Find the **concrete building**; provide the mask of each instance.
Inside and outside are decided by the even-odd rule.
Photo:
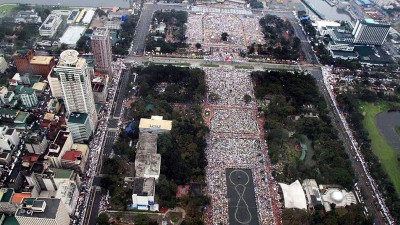
[[[348,192],[342,189],[336,188],[327,188],[323,193],[322,197],[323,201],[323,205],[326,211],[328,212],[332,210],[331,208],[331,204],[335,204],[335,207],[344,207],[353,204],[357,204],[357,201],[355,196],[353,192]]]
[[[55,198],[60,199],[65,206],[67,210],[69,215],[73,215],[77,202],[79,196],[79,192],[77,184],[73,181],[69,180],[66,180],[59,185]]]
[[[47,148],[49,144],[45,132],[40,131],[38,132],[29,132],[25,140],[25,147],[28,151],[29,153],[36,154],[40,154],[44,152]]]
[[[361,20],[358,20],[354,28],[352,33],[354,36],[354,43],[360,44],[375,45],[382,45],[386,39],[387,36],[389,32],[391,25],[385,21],[381,21],[370,19],[365,19]]]
[[[93,33],[91,39],[91,46],[95,63],[95,70],[108,74],[110,77],[112,74],[112,52],[111,45],[110,32],[108,28],[103,27],[101,28],[97,28]]]
[[[22,207],[17,210],[15,214],[16,219],[20,225],[66,225],[70,223],[70,218],[67,209],[60,199],[52,198],[25,198],[22,203]]]
[[[0,57],[0,73],[4,73],[5,71],[8,67],[8,65],[4,57]]]
[[[75,48],[77,42],[81,37],[85,33],[86,27],[82,26],[69,26],[60,39],[60,43],[62,44],[66,44],[68,48]]]
[[[67,122],[68,127],[72,134],[73,140],[73,141],[77,143],[81,143],[88,140],[92,134],[93,130],[90,124],[90,119],[87,113],[83,113],[73,112],[69,115]]]
[[[50,14],[39,28],[39,32],[40,36],[45,37],[53,37],[56,33],[58,28],[62,22],[62,17],[59,15],[54,14]]]
[[[140,132],[160,133],[170,132],[172,128],[172,121],[170,120],[163,120],[163,117],[161,116],[152,116],[151,119],[143,118],[140,119],[139,128]]]
[[[107,75],[99,75],[92,79],[92,88],[95,102],[98,103],[105,103],[107,98],[107,89],[109,80],[109,76]]]
[[[158,180],[160,172],[161,160],[161,155],[157,153],[157,134],[149,133],[140,133],[137,145],[137,151],[135,161],[135,170],[136,172],[135,177],[154,178]]]
[[[14,189],[8,188],[4,188],[0,189],[0,212],[3,213],[12,214],[16,212],[18,208],[18,204],[16,204],[11,201],[12,197],[14,194]]]
[[[143,210],[150,210],[154,211],[154,206],[155,206],[154,202],[155,188],[155,179],[153,178],[134,178],[133,185],[132,202],[132,206],[134,209]]]
[[[311,209],[318,205],[322,204],[321,194],[320,194],[318,186],[315,180],[313,179],[306,179],[302,181],[302,186],[305,192],[305,194],[307,201],[308,209]]]
[[[19,133],[14,129],[7,126],[1,126],[0,129],[0,148],[6,150],[10,150],[14,149],[14,147],[18,145],[20,139],[19,138]]]
[[[67,50],[61,53],[59,62],[55,68],[52,77],[57,77],[61,87],[62,94],[68,117],[68,125],[73,124],[79,127],[85,128],[85,135],[84,139],[75,140],[79,136],[83,137],[76,127],[73,129],[71,127],[72,136],[74,137],[74,142],[78,142],[88,139],[97,125],[97,117],[94,100],[90,79],[93,71],[88,66],[85,59],[78,57],[78,52],[74,50]],[[86,117],[82,114],[86,114],[89,127],[89,129],[86,129],[86,120],[82,120],[79,116]],[[53,86],[58,86],[58,84]],[[72,116],[71,114],[76,114]]]
[[[60,130],[56,137],[56,138],[49,146],[49,151],[46,157],[50,162],[52,167],[61,168],[62,166],[62,157],[65,153],[67,151],[70,149],[73,143],[71,133],[67,131],[62,131]]]
[[[34,24],[38,23],[42,23],[41,17],[38,14],[38,13],[33,10],[27,10],[23,11],[19,11],[14,19],[14,22],[19,24],[20,23],[34,23]]]
[[[29,73],[41,75],[44,79],[47,78],[48,75],[54,66],[55,64],[54,57],[48,56],[34,56],[34,54],[32,50],[19,50],[18,52],[17,50],[13,56],[13,59],[16,66],[18,72],[22,74],[25,73]]]
[[[62,167],[66,169],[70,169],[80,173],[82,173],[86,164],[87,158],[88,158],[89,148],[87,145],[83,144],[73,144],[71,148],[71,150],[65,152],[65,153],[62,158]]]
[[[38,102],[37,96],[35,92],[32,88],[28,88],[24,87],[21,91],[19,95],[22,103],[25,107],[31,108],[32,107],[37,106]]]

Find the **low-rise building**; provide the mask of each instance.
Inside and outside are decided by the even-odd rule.
[[[62,17],[59,15],[54,14],[50,14],[39,28],[39,32],[40,36],[47,37],[53,37],[56,33],[58,28],[62,22]]]
[[[47,141],[46,133],[42,131],[37,131],[39,132],[29,132],[25,140],[25,147],[28,151],[29,153],[36,154],[42,154],[47,148],[49,144],[48,139]]]
[[[79,195],[78,187],[76,183],[75,182],[70,180],[66,180],[59,185],[55,198],[61,199],[62,202],[65,206],[70,216],[73,214],[76,206]]]
[[[12,214],[16,212],[18,208],[18,204],[16,204],[11,201],[12,197],[14,194],[14,190],[10,188],[4,188],[0,189],[0,212],[3,213]]]
[[[33,10],[26,10],[24,11],[19,11],[14,19],[14,22],[19,24],[20,23],[31,23],[35,24],[38,23],[42,23],[42,19],[41,18],[38,14],[38,13]]]
[[[61,160],[66,151],[70,149],[73,143],[71,133],[67,131],[64,131],[60,130],[56,137],[56,139],[51,143],[49,147],[49,151],[46,157],[50,162],[51,166],[58,168],[61,168],[62,166]]]
[[[132,203],[132,208],[140,210],[150,210],[154,211],[155,206],[154,202],[155,190],[155,179],[153,178],[134,178],[133,184]]]
[[[19,133],[14,129],[7,126],[1,126],[0,129],[0,148],[4,150],[9,150],[9,151],[14,149],[14,147],[18,145],[20,139],[19,138]]]
[[[70,131],[72,133],[73,141],[77,143],[82,143],[83,141],[87,141],[90,137],[93,131],[91,128],[88,114],[86,113],[82,113],[72,112],[69,116],[68,121],[67,119],[67,124]]]
[[[65,225],[70,223],[70,219],[67,209],[60,199],[52,198],[25,198],[22,203],[22,207],[17,210],[15,214],[16,219],[20,225]]]
[[[71,150],[65,152],[65,153],[62,158],[62,167],[66,169],[70,169],[75,171],[81,173],[85,170],[84,169],[88,155],[89,149],[87,145],[83,144],[73,144],[71,148]]]
[[[54,57],[48,56],[35,56],[32,50],[19,50],[14,53],[13,58],[15,64],[18,72],[22,74],[27,73],[37,74],[42,76],[43,78],[47,78],[48,75],[52,69],[55,65]]]
[[[101,76],[97,76],[92,80],[92,84],[93,96],[96,104],[97,103],[105,103],[107,98],[107,90],[109,78],[108,75],[99,75]]]
[[[32,107],[37,106],[38,102],[37,96],[33,88],[24,88],[22,89],[19,95],[22,103],[25,107],[31,108]]]

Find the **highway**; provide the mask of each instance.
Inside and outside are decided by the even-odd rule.
[[[363,192],[364,202],[368,209],[373,212],[372,215],[375,215],[374,223],[383,225],[386,224],[379,210],[376,206],[374,201],[375,197],[370,185],[362,168],[359,162],[356,160],[355,155],[356,155],[351,145],[350,138],[345,129],[343,122],[341,121],[336,109],[334,107],[333,101],[334,101],[328,93],[326,88],[323,82],[323,77],[322,72],[320,68],[314,68],[309,71],[317,81],[317,83],[324,97],[326,102],[332,118],[332,122],[339,132],[339,136],[343,142],[346,151],[352,163],[354,169],[355,175],[358,180],[358,185],[365,191]]]

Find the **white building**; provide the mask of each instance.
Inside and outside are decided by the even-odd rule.
[[[79,53],[74,50],[67,50],[61,53],[59,62],[54,69],[55,75],[59,80],[62,92],[63,98],[67,113],[70,117],[68,123],[72,123],[71,118],[73,121],[74,116],[71,117],[72,112],[77,115],[83,114],[87,114],[88,125],[90,129],[88,135],[90,136],[97,124],[97,117],[91,83],[90,79],[93,71],[87,64],[85,59],[78,57]],[[75,142],[75,137],[80,136],[76,130],[71,129],[72,135]],[[85,120],[84,123],[79,124],[86,124]]]
[[[6,104],[6,97],[8,93],[8,91],[7,87],[2,86],[1,88],[0,86],[0,104]]]
[[[55,198],[61,199],[62,202],[65,206],[70,216],[71,215],[72,215],[75,209],[79,195],[79,193],[77,185],[74,181],[68,180],[66,180],[59,185]]]
[[[87,10],[85,15],[82,20],[82,23],[86,25],[91,23],[92,20],[95,14],[95,10],[91,9],[90,9],[88,10]]]
[[[357,201],[353,192],[348,192],[344,190],[340,190],[337,188],[328,188],[324,193],[322,196],[323,202],[324,207],[326,211],[331,211],[331,204],[335,204],[335,207],[344,207],[353,204],[357,204]]]
[[[39,32],[40,36],[47,37],[53,37],[56,33],[58,28],[62,22],[62,17],[58,15],[54,14],[50,14],[39,28]]]
[[[53,97],[55,98],[62,99],[63,97],[62,91],[61,84],[58,77],[53,73],[49,73],[51,74],[47,77],[51,91]]]
[[[5,71],[8,67],[8,65],[4,57],[0,57],[0,73],[4,73]]]
[[[352,33],[354,36],[354,43],[360,44],[377,45],[382,45],[386,39],[390,29],[390,24],[385,21],[381,21],[370,19],[361,19],[363,20],[358,20],[354,28]]]
[[[7,126],[1,126],[0,129],[0,148],[6,150],[11,150],[16,146],[18,145],[20,139],[19,138],[19,133],[14,129],[10,128]]]
[[[19,94],[22,103],[24,106],[29,108],[32,107],[37,106],[38,102],[37,96],[35,92],[32,88],[28,88],[24,87],[21,91],[20,96]]]
[[[132,207],[139,210],[149,210],[154,211],[154,206],[155,206],[154,202],[155,184],[155,179],[153,178],[134,178],[133,184],[132,203]]]
[[[140,132],[146,132],[161,133],[170,132],[172,128],[172,121],[170,120],[163,120],[163,117],[161,116],[152,116],[151,119],[143,118],[140,119],[139,128]]]
[[[81,37],[85,33],[86,27],[82,26],[69,26],[62,36],[59,41],[61,44],[65,44],[70,48],[75,48],[76,46],[76,44]]]
[[[60,199],[52,198],[24,198],[22,203],[22,207],[17,210],[15,214],[16,219],[20,225],[66,225],[70,223],[70,218],[67,211],[66,207],[62,203]]]

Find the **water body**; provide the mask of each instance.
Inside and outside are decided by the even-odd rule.
[[[351,17],[343,10],[337,9],[337,7],[333,7],[329,5],[326,1],[322,0],[308,0],[318,11],[320,13],[324,15],[327,21],[328,20],[336,20],[351,21]]]
[[[129,8],[130,4],[130,0],[0,0],[0,6],[1,4],[14,3],[31,4],[46,5],[55,5],[70,6],[89,7],[110,6],[117,6],[123,8]]]
[[[397,133],[396,130],[396,126],[400,126],[400,111],[395,111],[393,112],[383,112],[378,114],[375,118],[375,122],[378,129],[380,133],[385,139],[387,143],[397,151],[400,152],[400,137]]]

